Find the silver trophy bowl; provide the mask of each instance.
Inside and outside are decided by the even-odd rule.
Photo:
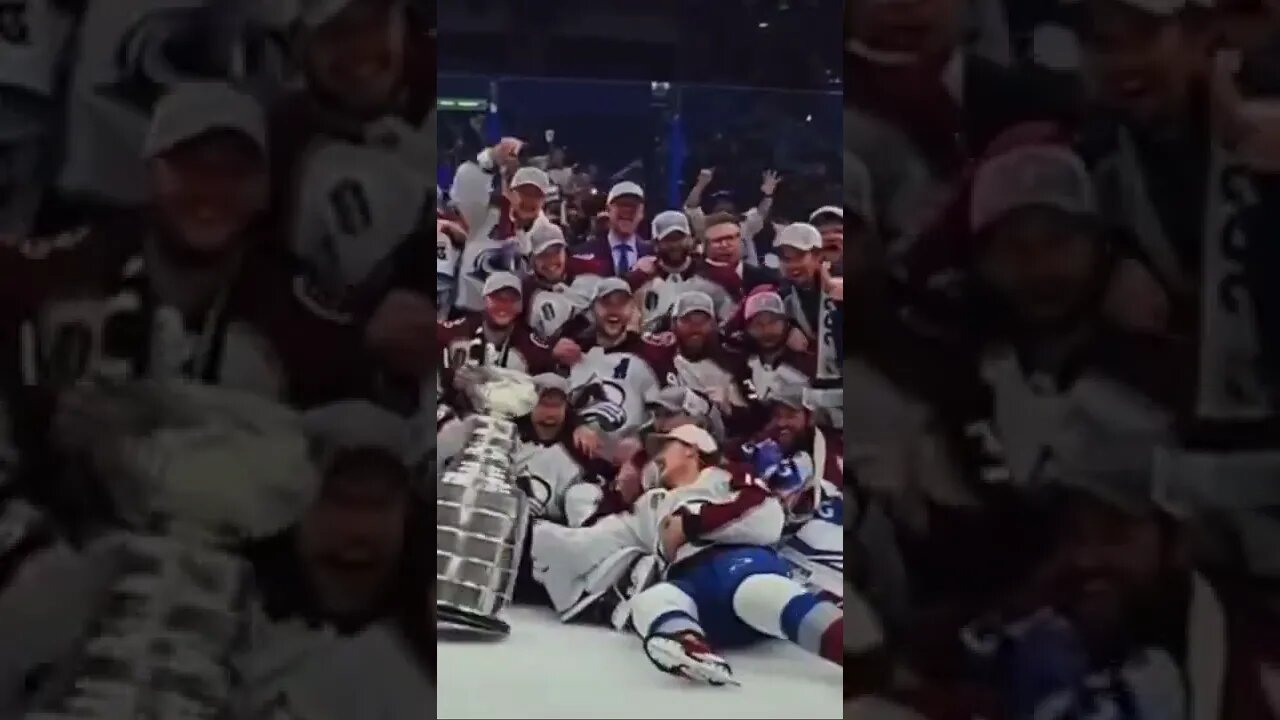
[[[472,395],[482,409],[465,446],[441,478],[436,489],[437,545],[437,575],[436,588],[437,630],[502,638],[510,633],[510,626],[499,617],[510,603],[530,519],[529,498],[515,485],[513,458],[517,442],[517,428],[510,418],[526,414],[536,400],[536,391],[526,375],[497,370],[478,379],[484,389]]]

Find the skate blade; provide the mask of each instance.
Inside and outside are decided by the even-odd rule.
[[[660,638],[656,638],[651,641],[650,653],[660,657],[654,657],[654,662],[665,671],[692,681],[718,686],[730,685],[740,687],[741,683],[735,679],[727,669],[709,664],[690,662],[679,641]]]

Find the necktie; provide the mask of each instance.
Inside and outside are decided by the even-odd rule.
[[[631,249],[629,245],[623,244],[619,244],[616,249],[618,254],[617,261],[616,274],[620,276],[625,274],[629,271],[631,266],[629,257]]]

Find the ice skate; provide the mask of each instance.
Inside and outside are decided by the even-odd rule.
[[[665,672],[712,685],[741,685],[734,678],[727,662],[712,651],[703,638],[690,633],[676,635],[657,633],[646,638],[644,645],[646,654],[656,667]]]

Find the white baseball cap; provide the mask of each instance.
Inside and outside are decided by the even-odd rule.
[[[744,317],[748,320],[763,312],[770,312],[782,316],[786,316],[786,309],[781,296],[775,292],[764,292],[747,297],[744,308]]]
[[[816,225],[816,221],[820,218],[834,216],[843,222],[843,208],[832,205],[827,205],[818,208],[811,213],[809,217],[809,223]]]
[[[691,236],[692,232],[688,218],[683,212],[672,210],[662,212],[655,216],[652,222],[652,236],[655,241],[659,241],[674,232],[681,232],[687,236]]]
[[[511,273],[503,271],[493,273],[486,278],[483,288],[483,295],[486,296],[503,289],[513,289],[522,295],[523,293],[521,281],[517,276]]]
[[[567,244],[563,231],[558,225],[550,222],[540,222],[535,224],[529,235],[533,254],[537,255],[554,246],[566,246]]]
[[[653,448],[659,448],[668,441],[675,440],[692,447],[704,454],[715,453],[718,449],[718,444],[709,432],[693,424],[684,424],[667,433],[658,433],[650,436],[648,444]]]
[[[1074,215],[1091,215],[1097,212],[1096,197],[1091,179],[1083,161],[1070,148],[1048,145],[1031,145],[1017,148],[991,158],[981,164],[975,175],[970,200],[970,229],[976,233],[1015,210],[1030,207],[1052,207]]]
[[[612,203],[617,199],[626,196],[633,196],[642,201],[645,199],[643,188],[636,183],[629,181],[624,181],[616,184],[611,188],[607,196],[607,204]]]
[[[546,172],[536,167],[526,166],[518,169],[514,174],[511,181],[511,188],[514,189],[524,186],[532,186],[538,188],[545,196],[552,186],[550,179]]]
[[[778,247],[791,247],[804,251],[812,251],[821,249],[822,245],[821,235],[815,227],[808,223],[793,223],[782,230],[774,244]]]
[[[153,111],[143,149],[144,159],[151,159],[187,141],[216,130],[233,130],[248,136],[264,154],[267,148],[267,135],[265,115],[261,106],[254,98],[222,82],[192,82],[177,85],[157,103]]]

